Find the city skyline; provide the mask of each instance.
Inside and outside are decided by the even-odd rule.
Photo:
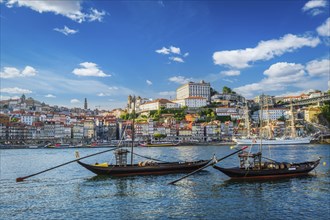
[[[329,51],[330,37],[329,1],[322,0],[306,1],[134,1],[99,1],[38,1],[0,0],[1,42],[1,99],[19,97],[23,94],[48,104],[70,107],[83,107],[85,97],[91,110],[97,106],[102,109],[124,108],[129,94],[153,99],[160,98],[175,98],[175,91],[181,85],[190,81],[197,82],[203,80],[211,83],[211,87],[220,92],[224,85],[249,99],[262,93],[273,95],[289,95],[298,94],[312,90],[327,91],[330,71]]]

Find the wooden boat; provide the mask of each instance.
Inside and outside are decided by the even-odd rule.
[[[311,171],[317,167],[320,161],[320,158],[314,161],[305,162],[299,163],[293,163],[277,162],[273,161],[269,162],[261,162],[261,153],[254,154],[250,154],[246,152],[242,152],[244,153],[239,154],[240,160],[240,166],[231,168],[224,168],[214,165],[212,166],[216,169],[222,172],[228,176],[235,179],[240,178],[278,178],[298,176],[307,175]]]
[[[111,165],[106,163],[98,164],[87,164],[77,160],[78,164],[79,164],[92,172],[99,175],[118,176],[122,176],[145,175],[159,175],[175,173],[188,173],[198,169],[204,166],[210,162],[210,160],[198,160],[200,161],[184,162],[170,162],[166,163],[146,162],[141,162],[137,164],[119,165]]]
[[[259,133],[260,139],[259,148],[257,153],[252,153],[244,151],[238,155],[240,160],[239,167],[228,168],[224,168],[214,165],[212,166],[216,169],[222,172],[232,178],[264,178],[285,177],[306,175],[316,167],[319,165],[320,159],[314,161],[298,163],[287,163],[279,162],[266,158],[269,160],[266,162],[262,161],[262,143],[261,132]],[[260,132],[262,129],[262,114],[263,106],[261,103],[260,118]],[[253,144],[251,144],[252,149]]]
[[[150,158],[154,161],[148,161],[140,162],[137,164],[133,164],[134,136],[134,123],[135,121],[133,117],[132,128],[132,142],[131,151],[121,148],[116,150],[115,153],[116,165],[109,165],[108,163],[94,164],[87,164],[77,160],[78,164],[79,164],[94,173],[99,175],[118,176],[148,175],[158,175],[174,173],[188,173],[196,170],[206,165],[212,161],[210,160],[204,160],[185,162],[166,162]],[[127,158],[129,152],[131,155],[131,160],[129,165],[127,162]],[[133,115],[135,115],[135,106],[133,109]],[[134,99],[134,107],[135,105],[135,96]]]
[[[181,143],[179,142],[155,142],[151,143],[140,143],[140,146],[145,147],[162,147],[177,146]]]

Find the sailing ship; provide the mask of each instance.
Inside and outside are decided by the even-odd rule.
[[[312,161],[297,163],[278,162],[268,158],[264,158],[268,161],[262,161],[262,148],[263,140],[264,139],[260,138],[259,148],[257,153],[251,153],[251,151],[253,144],[250,147],[250,152],[243,151],[238,155],[240,162],[239,167],[227,168],[220,167],[214,164],[213,167],[218,170],[222,172],[228,176],[232,178],[264,178],[285,177],[307,175],[311,171],[317,167],[320,162],[320,157],[316,160]],[[261,104],[261,111],[259,116],[261,122],[262,116],[262,110],[263,106]],[[260,122],[260,128],[262,125]]]
[[[268,132],[267,138],[262,137],[259,134],[260,138],[255,137],[251,137],[250,134],[249,119],[247,111],[246,112],[247,116],[245,118],[245,122],[248,126],[248,130],[247,137],[243,138],[233,138],[233,141],[238,145],[259,145],[262,143],[266,145],[284,145],[305,144],[309,144],[313,138],[309,137],[297,137],[296,133],[294,116],[292,104],[291,103],[290,111],[291,133],[289,137],[283,136],[285,137],[274,138],[273,135],[272,130],[272,126],[269,120],[269,115],[268,114],[267,120],[267,125],[266,127]],[[260,124],[262,124],[262,117],[261,116],[260,120]],[[262,128],[261,126],[259,133],[263,132],[262,131]],[[267,109],[267,115],[269,112]]]
[[[129,151],[120,147],[114,152],[115,154],[116,164],[101,163],[89,164],[84,163],[77,159],[77,163],[94,173],[98,175],[119,176],[145,175],[159,175],[175,173],[189,173],[202,167],[206,165],[213,160],[205,160],[177,162],[167,162],[152,158],[141,156],[143,155],[138,155],[143,157],[149,159],[138,163],[133,163],[133,155],[136,155],[133,151],[134,141],[134,134],[135,112],[135,97],[133,98],[134,102],[132,128],[132,141],[131,150]],[[131,155],[131,160],[129,165],[128,161],[128,153],[132,154]]]

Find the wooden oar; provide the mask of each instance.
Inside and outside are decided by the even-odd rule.
[[[214,155],[214,157],[210,162],[210,163],[190,173],[178,179],[168,183],[169,184],[174,184],[179,181],[188,177],[202,170],[219,162],[222,160],[223,160],[243,150],[247,148],[247,146],[243,147],[243,148],[236,151],[226,156],[219,159],[216,159]]]
[[[122,146],[118,146],[101,152],[96,153],[73,160],[56,166],[39,172],[34,174],[28,175],[30,176],[20,177],[16,178],[16,182],[20,182],[25,181],[23,180],[40,174],[57,168],[63,166],[80,160],[83,159],[94,156],[100,154],[115,150],[121,147]]]

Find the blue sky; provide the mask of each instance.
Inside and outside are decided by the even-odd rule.
[[[0,0],[1,41],[1,79],[1,99],[20,97],[23,93],[27,96],[52,105],[72,107],[83,107],[84,97],[88,100],[89,108],[94,109],[96,105],[103,109],[124,108],[129,94],[151,99],[162,98],[175,98],[175,89],[185,82],[203,80],[210,83],[214,89],[221,91],[223,86],[228,86],[249,99],[262,93],[270,95],[292,95],[316,89],[323,91],[327,90],[330,71],[330,30],[329,1],[323,0],[305,1],[301,0],[265,1],[243,1],[239,0],[207,1],[45,1]]]

